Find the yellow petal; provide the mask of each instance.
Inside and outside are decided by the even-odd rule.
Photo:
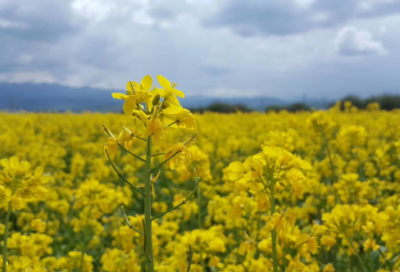
[[[154,96],[156,96],[158,93],[161,97],[165,97],[165,91],[164,89],[155,87],[151,92],[153,95]]]
[[[240,246],[238,252],[240,255],[244,255],[246,252],[247,246],[247,242],[243,241]]]
[[[136,94],[136,91],[140,90],[140,85],[136,82],[132,81],[128,81],[130,82],[127,82],[127,91],[131,93],[129,94]]]
[[[171,93],[170,93],[166,95],[166,98],[169,106],[165,109],[165,113],[171,114],[175,114],[182,110],[183,109],[175,95],[171,95]]]
[[[262,149],[264,154],[270,158],[271,157],[278,157],[282,152],[282,150],[280,148],[276,147],[267,146],[263,146]]]
[[[25,161],[22,161],[20,165],[20,171],[24,172],[25,173],[29,171],[31,166],[29,162]]]
[[[146,127],[149,123],[149,116],[147,115],[143,112],[138,110],[134,110],[133,113],[133,114],[141,119],[144,124],[146,124]]]
[[[7,159],[2,159],[0,162],[1,165],[5,168],[9,168],[10,167],[9,160]]]
[[[157,75],[157,79],[159,83],[162,87],[167,89],[171,87],[171,83],[164,77],[160,75]]]
[[[172,88],[171,87],[170,91],[177,96],[183,98],[185,97],[183,92],[179,90]]]
[[[244,166],[241,162],[235,161],[237,162],[234,162],[230,163],[229,168],[230,171],[228,175],[230,180],[235,181],[243,177],[244,174],[246,170]]]
[[[136,100],[135,96],[131,95],[130,95],[125,102],[123,107],[124,113],[128,115],[132,115],[133,110],[136,108]]]
[[[298,160],[299,167],[305,170],[309,170],[313,168],[312,167],[310,163],[306,161],[299,159]]]
[[[318,251],[318,244],[315,238],[314,237],[310,237],[312,238],[308,239],[307,243],[308,247],[308,251],[312,253],[312,254],[316,254]]]
[[[125,100],[129,97],[127,95],[120,93],[114,93],[113,92],[112,97],[116,99],[121,99]]]
[[[15,170],[17,170],[18,169],[20,164],[19,162],[19,158],[15,156],[14,156],[10,158],[10,167]]]
[[[40,166],[35,169],[35,173],[34,174],[36,178],[37,178],[41,177],[44,172],[44,171],[43,167]]]
[[[237,161],[230,163],[229,168],[231,171],[238,172],[245,172],[246,170],[244,166],[241,162]]]
[[[298,246],[299,246],[304,243],[308,240],[309,236],[308,234],[303,234],[297,237],[295,242],[297,247]]]
[[[118,144],[117,140],[113,137],[111,137],[107,140],[107,144],[106,149],[111,159],[114,159],[116,154],[117,154],[118,150]]]
[[[142,89],[146,91],[149,91],[152,86],[152,78],[148,75],[144,76],[141,82]]]

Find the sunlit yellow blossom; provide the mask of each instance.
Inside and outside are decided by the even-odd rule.
[[[374,251],[379,249],[379,245],[378,245],[374,242],[376,241],[369,238],[363,243],[364,250],[368,250],[370,249]]]
[[[46,222],[45,222],[40,219],[36,219],[31,222],[31,224],[32,228],[36,231],[40,233],[41,233],[45,232],[46,228]]]
[[[161,97],[166,97],[167,95],[171,93],[179,97],[185,98],[183,92],[176,89],[174,88],[178,85],[176,83],[172,83],[172,84],[164,77],[160,75],[157,75],[157,79],[159,83],[164,89],[160,89],[158,92],[160,93]]]
[[[336,238],[335,238],[331,236],[325,235],[323,236],[322,236],[321,240],[321,244],[327,246],[327,249],[330,250],[336,243]]]
[[[107,143],[105,147],[104,145],[105,152],[106,150],[111,159],[114,159],[116,154],[117,154],[118,148],[118,143],[116,138],[114,137],[110,137],[107,141]]]
[[[171,170],[175,169],[177,165],[181,163],[186,164],[189,162],[189,151],[185,145],[184,143],[178,143],[164,150],[165,159],[168,160],[168,164]]]
[[[323,269],[323,272],[334,272],[336,271],[332,264],[330,263],[326,265],[325,265]]]

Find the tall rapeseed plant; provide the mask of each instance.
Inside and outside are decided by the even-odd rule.
[[[126,220],[130,227],[144,236],[143,249],[146,261],[147,272],[154,272],[154,259],[152,237],[152,221],[177,208],[186,203],[194,194],[198,185],[198,181],[196,181],[196,187],[189,196],[178,205],[158,215],[152,215],[151,207],[154,194],[154,185],[160,174],[160,169],[165,163],[172,169],[174,169],[183,163],[189,162],[190,156],[188,145],[192,142],[196,135],[197,124],[195,119],[189,110],[185,109],[181,106],[177,97],[184,98],[184,93],[176,89],[177,83],[171,83],[164,77],[160,75],[156,76],[161,87],[153,87],[153,82],[151,77],[147,74],[140,83],[134,82],[127,82],[127,94],[115,93],[112,96],[116,99],[124,100],[123,110],[125,114],[131,116],[143,124],[142,130],[133,132],[126,128],[116,138],[108,128],[104,127],[105,131],[109,138],[105,146],[105,152],[107,157],[118,176],[131,186],[131,188],[144,197],[144,210],[145,218],[143,224],[143,231],[136,229]],[[144,165],[144,191],[130,183],[119,171],[113,161],[114,158],[117,153],[119,147],[120,148],[142,162]],[[167,136],[168,130],[177,128],[183,129],[189,136],[183,142],[173,143],[169,142]],[[134,138],[138,139],[146,143],[145,154],[144,158],[132,153],[129,149]],[[165,160],[156,166],[152,167],[152,157],[164,156]],[[155,149],[159,149],[157,153],[153,153]]]

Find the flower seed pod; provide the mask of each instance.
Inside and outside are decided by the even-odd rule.
[[[158,104],[160,100],[160,96],[158,93],[153,99],[152,103],[154,107],[155,106],[158,105]]]

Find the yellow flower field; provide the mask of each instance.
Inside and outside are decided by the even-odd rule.
[[[121,114],[81,113],[0,113],[0,205],[1,215],[0,234],[4,237],[2,246],[5,263],[0,259],[0,271],[83,271],[148,271],[149,263],[154,264],[154,271],[213,271],[239,272],[290,271],[400,271],[400,111],[386,112],[371,104],[368,111],[359,111],[348,103],[343,112],[338,105],[328,111],[292,114],[287,112],[219,114],[211,113],[195,115],[195,121],[164,126],[152,122],[157,117],[146,118],[136,105],[143,102],[114,95],[125,100],[124,112],[135,113],[138,118]],[[146,156],[146,142],[140,139],[153,136],[153,156]],[[153,219],[145,222],[145,195],[150,201]],[[149,243],[145,235],[150,223],[153,257],[148,256]],[[179,90],[161,84],[164,88],[179,96]],[[161,121],[166,124],[172,115],[165,114]],[[147,163],[158,168],[146,172]],[[175,143],[164,149],[164,142]],[[162,138],[157,130],[158,125],[163,131]]]

